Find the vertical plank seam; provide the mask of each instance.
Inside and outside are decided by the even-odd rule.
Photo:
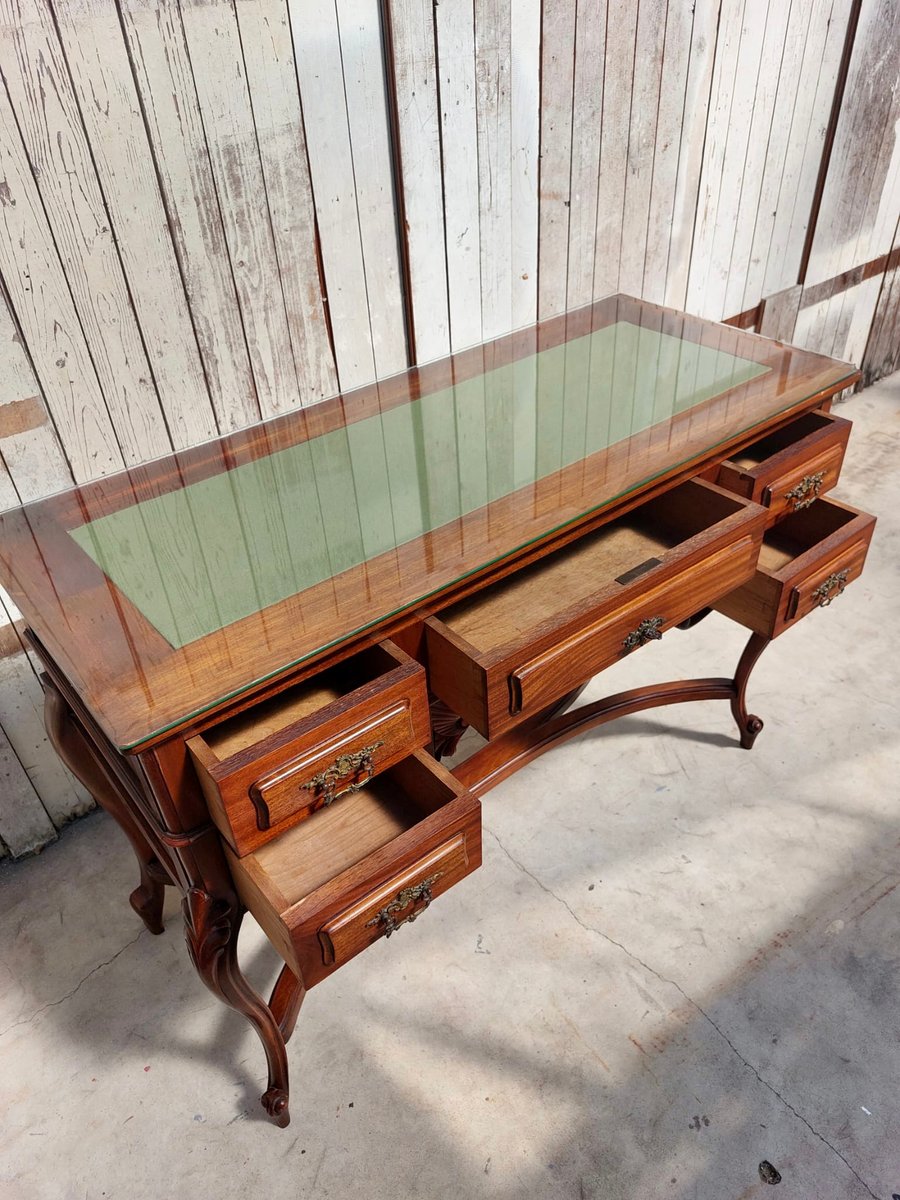
[[[86,335],[82,318],[60,251],[54,227],[47,210],[27,144],[22,133],[21,124],[4,74],[0,70],[0,75],[14,123],[21,143],[23,154],[31,172],[36,194],[53,249],[59,265],[60,273],[65,283],[88,359],[92,369],[97,390],[105,408],[121,462],[125,465],[126,460],[109,404],[103,388],[91,345]],[[18,327],[22,328],[10,294],[10,311]],[[47,393],[40,379],[40,375],[36,373],[36,378],[43,394]]]
[[[715,64],[718,55],[722,16],[722,6],[723,0],[719,0],[717,12],[715,40],[712,56],[712,61],[704,127],[703,143],[699,160],[700,164],[697,180],[694,207],[694,219],[691,231],[691,236],[687,259],[686,291],[688,286],[691,265],[693,261],[699,213],[698,209],[704,162],[709,133],[711,115],[710,111],[714,84],[716,80]],[[667,285],[671,256],[671,236],[667,261]],[[682,123],[682,139],[679,144],[679,167],[681,160],[681,148],[684,143],[683,138],[684,128]],[[692,15],[692,43],[694,25],[695,9]],[[685,96],[685,105],[687,97],[687,73],[686,73]]]
[[[402,306],[407,357],[410,364],[417,363],[417,356],[413,299],[411,258],[409,244],[405,191],[403,183],[402,149],[399,124],[399,111],[392,15],[389,0],[379,0],[378,9],[382,32],[382,51],[385,73],[388,113],[388,131],[391,160],[391,175],[395,196],[394,208],[402,282]],[[350,154],[355,186],[355,170],[351,143]],[[442,199],[444,194],[442,157],[441,168]],[[446,215],[445,211],[445,262],[446,258]],[[440,128],[440,107],[438,103],[438,123]],[[362,261],[365,278],[365,259],[363,255]]]
[[[441,194],[441,210],[443,215],[444,235],[443,240],[444,256],[444,271],[447,282],[446,295],[448,340],[451,353],[453,348],[453,340],[451,326],[450,299],[450,278],[449,255],[447,241],[448,236],[444,160],[441,77],[439,51],[438,27],[435,11],[439,0],[432,0],[432,31],[434,50],[435,72],[435,98],[437,113],[438,151],[440,162]]]
[[[836,131],[843,104],[844,94],[862,6],[862,0],[852,0],[852,6],[848,21],[841,61],[839,66],[818,174],[814,191],[797,281],[801,286],[805,283],[832,154]]]
[[[26,337],[13,307],[11,296],[2,271],[0,269],[0,302],[5,302],[19,343],[34,377],[49,423],[60,449],[72,483],[74,483],[75,475],[67,450],[41,383]],[[11,474],[10,478],[17,496],[21,500],[21,494]]]
[[[238,5],[234,4],[232,8],[245,79],[247,83],[247,93],[250,112],[252,118],[254,142],[259,168],[267,217],[283,306],[297,393],[301,399],[301,406],[305,406],[306,402],[301,394],[300,381],[297,365],[297,355],[284,286],[284,279],[279,256],[278,245],[269,197],[269,189],[265,166],[261,150],[254,101],[253,89],[250,84],[250,74],[248,70],[241,23],[238,13]]]
[[[232,283],[236,310],[239,318],[248,360],[248,372],[254,384],[258,414],[262,418],[258,387],[243,308],[241,304],[240,292],[234,270],[234,265],[225,228],[225,223],[217,176],[209,149],[209,140],[204,112],[196,82],[196,77],[189,39],[184,25],[180,0],[176,0],[173,10],[177,14],[178,22],[191,79],[208,164],[210,177],[222,232],[222,243]]]
[[[309,155],[309,141],[306,129],[304,100],[299,75],[297,43],[294,35],[292,11],[290,3],[286,3],[285,8],[293,58],[294,74],[298,100],[300,123],[303,136],[303,145],[307,177],[309,181],[313,223],[317,270],[327,335],[337,380],[340,388],[340,377],[331,312],[327,287],[316,197],[316,187]]]
[[[185,306],[188,313],[192,332],[211,407],[214,422],[219,433],[223,431],[215,405],[206,361],[201,344],[185,275],[185,268],[178,239],[175,235],[174,225],[169,202],[163,182],[158,160],[157,151],[151,131],[142,90],[139,81],[133,57],[131,44],[125,28],[121,0],[116,0],[114,7],[122,38],[146,137],[150,158],[173,251],[173,255],[185,300]],[[256,383],[251,370],[249,374],[256,392]],[[260,412],[257,397],[257,411]]]
[[[654,126],[653,153],[653,161],[651,165],[647,209],[647,218],[645,230],[643,264],[641,272],[642,295],[646,287],[647,265],[647,245],[649,240],[651,215],[653,207],[654,184],[656,169],[656,152],[659,134],[659,116],[662,103],[662,94],[666,56],[666,35],[668,30],[669,10],[671,0],[667,0],[665,20],[663,24],[662,43],[662,50],[659,66],[659,84],[657,90],[656,116]],[[637,26],[636,24],[635,39],[635,57],[637,44]],[[685,70],[685,82],[686,84],[688,71]],[[629,150],[630,148],[630,124],[629,126]]]
[[[163,424],[171,449],[175,450],[175,444],[143,329],[138,314],[131,285],[122,256],[117,232],[114,223],[84,116],[79,95],[59,26],[54,0],[46,0],[61,57],[71,89],[73,101],[77,112],[98,191],[109,228],[112,243],[119,266],[129,305],[134,318],[137,333],[144,355]]]

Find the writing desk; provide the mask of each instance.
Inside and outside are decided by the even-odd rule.
[[[650,706],[700,699],[727,699],[747,749],[763,725],[744,704],[748,675],[767,642],[817,607],[827,607],[861,571],[875,519],[824,496],[838,479],[850,423],[829,413],[831,397],[858,380],[854,367],[619,295],[372,386],[0,516],[0,574],[27,621],[27,636],[43,665],[48,733],[60,756],[125,831],[138,858],[141,880],[130,901],[151,932],[160,932],[164,886],[181,890],[189,956],[206,985],[254,1024],[265,1047],[270,1078],[261,1102],[277,1125],[288,1124],[287,1042],[305,993],[377,939],[394,935],[481,863],[480,795],[528,760],[577,731]],[[663,683],[572,708],[585,683],[605,667],[678,626],[689,627],[712,606],[748,627],[752,636],[733,676]],[[249,909],[286,962],[268,1004],[249,987],[236,958],[237,934]],[[450,773],[440,764],[469,725],[488,741]]]

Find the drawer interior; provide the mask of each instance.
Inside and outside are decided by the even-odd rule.
[[[398,662],[381,644],[368,648],[311,678],[289,688],[268,700],[205,731],[202,738],[216,758],[222,761],[316,713],[368,683],[372,683],[397,668]]]
[[[746,469],[752,469],[761,463],[809,436],[833,425],[833,419],[821,412],[811,412],[802,416],[788,425],[767,435],[730,457],[729,461],[734,465]]]
[[[476,595],[439,613],[441,621],[479,652],[522,637],[535,626],[572,605],[585,601],[613,582],[626,586],[660,563],[667,551],[745,507],[739,498],[690,481],[645,504]]]
[[[820,501],[808,508],[788,515],[765,534],[759,557],[759,567],[771,573],[776,573],[817,544],[855,520],[857,513],[826,501]]]
[[[428,787],[428,773],[416,770],[417,760],[409,759],[369,782],[365,788],[345,798],[340,804],[318,810],[306,820],[254,852],[255,863],[288,906],[295,905],[342,872],[355,865],[415,826],[452,797],[436,786]]]

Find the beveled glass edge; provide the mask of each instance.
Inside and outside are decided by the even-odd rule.
[[[118,749],[125,753],[132,752],[231,701],[245,695],[324,653],[349,642],[355,638],[491,567],[599,512],[657,479],[677,470],[692,459],[693,455],[667,465],[665,469],[643,478],[627,489],[605,498],[601,503],[585,510],[558,525],[548,528],[537,537],[528,539],[497,556],[475,566],[450,581],[422,594],[397,608],[389,610],[373,620],[357,627],[303,655],[256,678],[246,684],[194,709],[132,741],[117,743]],[[858,376],[859,368],[847,363],[847,374],[823,385],[819,390],[833,393],[841,389],[841,384]],[[709,454],[753,427],[752,422],[706,448],[705,454]],[[768,414],[769,420],[800,405],[817,393],[812,392]]]

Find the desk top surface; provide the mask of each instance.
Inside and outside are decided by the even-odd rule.
[[[123,749],[134,748],[332,647],[651,483],[777,422],[784,414],[854,381],[855,368],[750,334],[619,296],[314,406],[0,516],[0,575],[30,625],[114,742]]]

